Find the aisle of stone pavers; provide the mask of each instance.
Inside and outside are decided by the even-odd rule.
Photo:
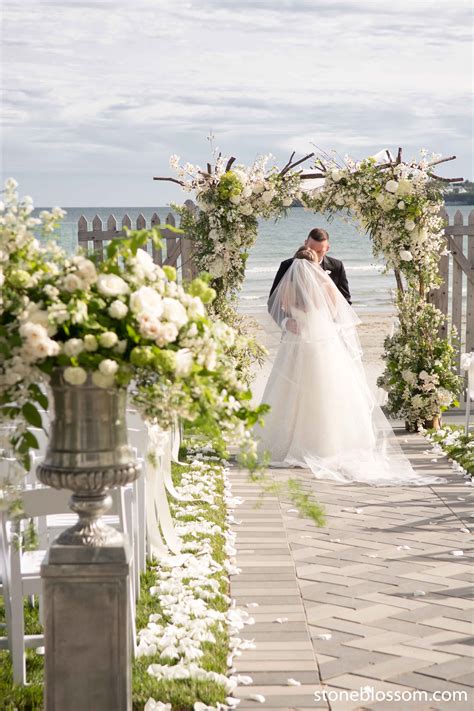
[[[237,512],[237,560],[242,573],[231,580],[232,596],[254,616],[256,625],[246,628],[246,636],[255,639],[256,649],[243,652],[234,662],[238,672],[253,677],[253,685],[239,688],[240,709],[307,709],[324,708],[340,711],[352,709],[466,709],[474,707],[473,682],[474,657],[472,544],[469,529],[474,523],[474,488],[452,470],[445,457],[435,458],[421,435],[402,435],[399,439],[416,469],[447,478],[447,483],[418,487],[369,487],[361,485],[342,486],[315,480],[309,472],[297,469],[273,471],[278,478],[288,475],[298,478],[326,507],[327,524],[323,529],[300,517],[291,505],[267,494],[259,508],[259,486],[249,482],[244,472],[233,470],[231,474],[234,494],[246,500]],[[398,702],[380,699],[380,692],[412,693],[414,689],[425,693],[425,700],[413,698]],[[433,692],[462,692],[455,700],[435,700]],[[345,700],[350,690],[356,692],[365,689],[362,700]],[[254,695],[265,696],[264,702],[249,699]],[[329,701],[322,699],[323,690],[328,691]],[[302,683],[298,686],[291,685],[290,678]]]

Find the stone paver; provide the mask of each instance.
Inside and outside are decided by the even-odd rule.
[[[341,711],[408,708],[414,711],[474,708],[473,546],[469,531],[474,526],[474,489],[450,469],[444,457],[434,458],[422,436],[399,433],[400,440],[416,469],[447,477],[447,484],[416,487],[369,487],[357,484],[345,486],[315,480],[309,471],[298,469],[272,471],[275,478],[294,477],[326,507],[327,524],[323,529],[299,517],[289,502],[267,495],[261,508],[258,485],[249,483],[246,474],[234,468],[230,473],[234,494],[244,499],[235,516],[243,522],[234,528],[237,534],[237,563],[243,573],[231,579],[231,591],[240,607],[257,602],[259,607],[247,607],[257,624],[245,628],[245,638],[253,638],[257,646],[233,660],[237,672],[253,676],[254,685],[238,688],[239,709],[285,709],[297,711],[319,708]],[[398,705],[379,696],[393,692],[420,695],[405,699]],[[347,695],[371,688],[371,699],[357,701]],[[260,693],[267,699],[263,705],[249,697]],[[301,682],[301,686],[289,686],[290,678]],[[444,699],[433,698],[435,692],[444,692]],[[447,693],[459,695],[453,700],[446,700]]]

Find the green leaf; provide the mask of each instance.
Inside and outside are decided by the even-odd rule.
[[[31,384],[28,388],[36,402],[38,402],[40,406],[44,409],[48,409],[48,398],[40,389],[36,384]]]
[[[23,435],[22,438],[26,443],[28,447],[28,448],[39,449],[39,444],[37,439],[34,434],[30,431],[27,430]]]
[[[22,413],[28,423],[34,427],[42,428],[42,419],[40,414],[35,406],[31,403],[25,403],[22,408]]]

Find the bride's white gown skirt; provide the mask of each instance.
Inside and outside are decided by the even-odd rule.
[[[317,478],[328,479],[341,483],[362,482],[374,485],[426,484],[445,481],[439,478],[416,475],[397,441],[390,424],[371,394],[360,358],[360,352],[350,330],[335,332],[333,327],[326,328],[321,319],[317,339],[306,340],[304,330],[299,336],[286,331],[283,337],[262,400],[271,406],[263,428],[257,427],[255,433],[259,440],[259,450],[269,452],[272,466],[309,468]]]

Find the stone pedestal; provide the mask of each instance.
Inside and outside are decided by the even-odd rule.
[[[44,602],[45,659],[45,711],[131,711],[131,631],[130,608],[130,553],[127,542],[116,545],[95,547],[53,544],[42,567]]]

